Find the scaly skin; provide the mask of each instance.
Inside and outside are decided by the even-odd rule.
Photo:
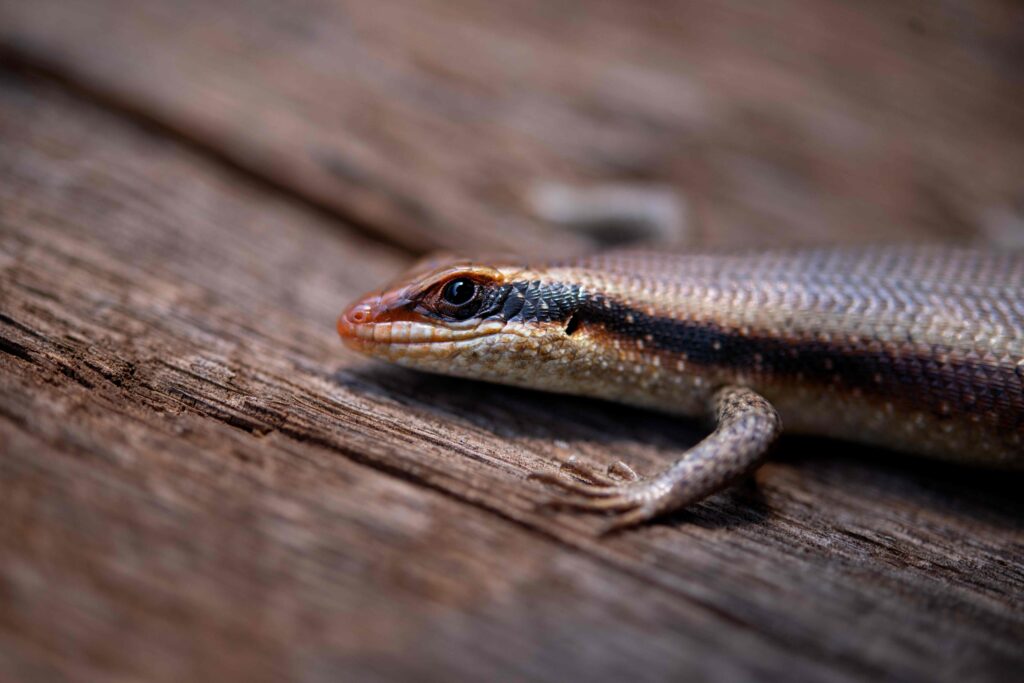
[[[639,481],[620,463],[617,478],[572,467],[584,484],[567,477],[537,476],[570,492],[557,506],[618,513],[610,527],[634,524],[703,498],[758,464],[783,423],[789,431],[843,438],[965,463],[1012,467],[1024,466],[1024,254],[932,246],[772,251],[746,254],[613,252],[566,262],[530,266],[462,261],[426,264],[386,291],[359,300],[339,317],[338,330],[348,345],[371,355],[428,371],[607,399],[694,417],[717,415],[718,429],[664,473]],[[466,302],[451,298],[455,280]]]

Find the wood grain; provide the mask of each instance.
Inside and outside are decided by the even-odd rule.
[[[591,535],[598,520],[540,514],[535,507],[546,492],[523,475],[577,453],[598,463],[624,458],[644,472],[700,437],[700,427],[615,406],[426,376],[368,364],[339,348],[332,319],[344,302],[405,266],[407,256],[125,117],[94,106],[49,83],[7,72],[0,83],[0,601],[0,677],[14,680],[179,679],[315,680],[587,679],[1006,680],[1024,664],[1024,541],[1021,479],[921,463],[829,442],[787,441],[750,483],[649,528],[600,541]]]
[[[1012,0],[898,3],[789,0],[767,7],[745,2],[580,0],[495,3],[484,0],[228,0],[212,3],[201,0],[0,0],[0,54],[50,70],[94,97],[154,121],[233,164],[410,249],[512,249],[528,254],[578,250],[584,244],[535,221],[525,199],[533,186],[549,180],[577,184],[653,180],[677,188],[689,201],[694,241],[719,245],[969,237],[1013,228],[1020,239],[1024,201],[1019,180],[1024,174],[1023,7]]]

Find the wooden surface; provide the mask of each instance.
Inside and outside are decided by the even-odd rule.
[[[751,2],[586,0],[495,3],[488,0],[218,0],[3,0],[0,4],[0,44],[8,53],[53,70],[104,101],[155,121],[257,175],[408,247],[487,248],[549,253],[579,246],[534,221],[523,200],[536,183],[655,179],[686,189],[702,242],[721,244],[968,236],[1023,202],[1024,142],[1023,10],[1017,1],[854,3],[790,0],[769,8]]]
[[[649,472],[700,437],[702,428],[641,411],[427,376],[367,363],[339,348],[332,322],[342,304],[400,271],[426,246],[571,251],[584,245],[531,219],[522,199],[531,182],[650,178],[675,184],[695,208],[695,240],[710,244],[876,239],[888,236],[979,236],[1020,225],[1024,150],[1021,15],[1015,4],[974,3],[913,10],[791,2],[771,14],[742,5],[594,3],[581,7],[490,3],[293,3],[10,2],[0,7],[0,680],[749,680],[1013,680],[1024,667],[1024,478],[930,464],[842,443],[789,439],[751,481],[655,525],[602,541],[591,536],[597,520],[537,513],[544,490],[523,475],[577,453],[597,464],[622,458]]]

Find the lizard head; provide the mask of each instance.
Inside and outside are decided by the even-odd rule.
[[[337,329],[347,346],[362,353],[410,367],[446,374],[544,388],[551,376],[544,367],[563,366],[576,355],[566,330],[582,298],[579,286],[565,284],[518,265],[451,258],[422,264],[383,290],[366,295],[347,308],[338,318]]]

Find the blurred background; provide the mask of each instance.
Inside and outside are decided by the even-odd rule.
[[[935,238],[1024,242],[1024,18],[1019,1],[1003,0],[892,3],[789,0],[785,2],[568,0],[496,3],[483,0],[355,1],[333,0],[31,0],[0,1],[0,43],[9,60],[25,61],[153,122],[253,174],[405,249],[513,249],[528,255],[585,249],[587,237],[553,229],[534,209],[537,188],[628,183],[669,188],[680,196],[688,242],[716,246]]]

